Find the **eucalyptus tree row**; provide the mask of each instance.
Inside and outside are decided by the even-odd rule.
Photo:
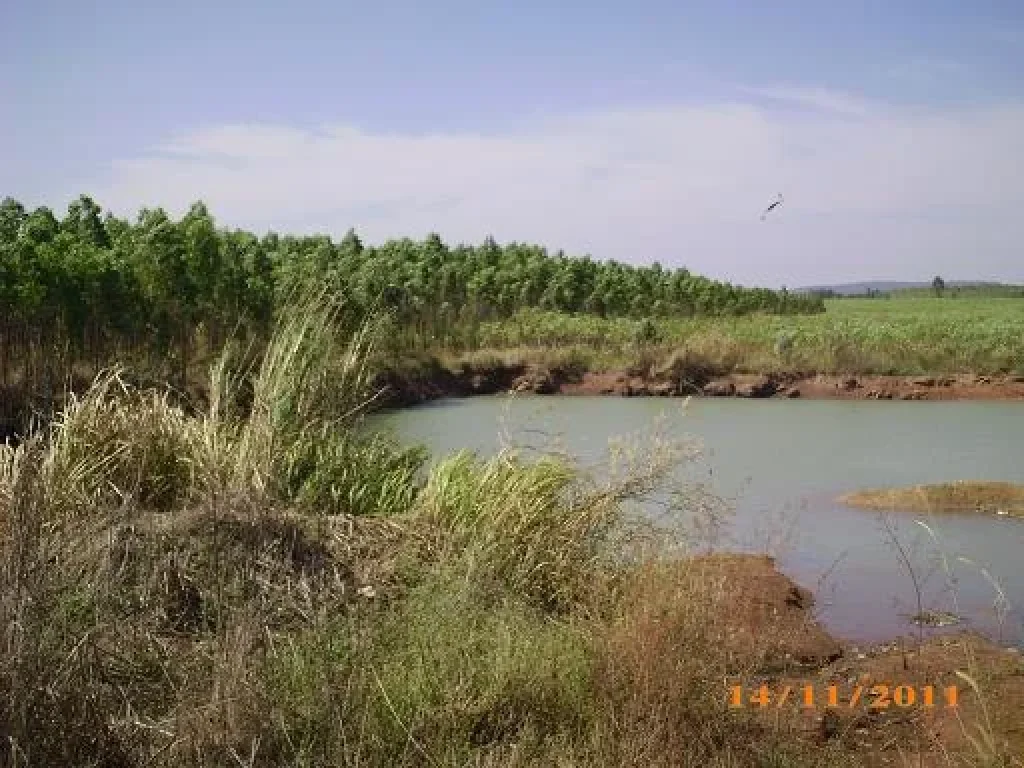
[[[297,286],[310,279],[345,294],[353,321],[367,312],[389,311],[397,325],[392,338],[399,347],[472,346],[476,326],[530,308],[613,317],[637,317],[801,313],[824,311],[821,299],[762,289],[746,289],[655,264],[645,267],[549,252],[540,246],[514,243],[501,246],[489,238],[478,246],[449,246],[434,234],[419,242],[400,238],[369,248],[351,231],[337,242],[326,236],[259,235],[219,227],[205,205],[199,201],[178,221],[161,209],[142,209],[133,221],[106,214],[91,198],[82,196],[70,204],[62,219],[44,206],[31,211],[9,197],[0,202],[0,372],[4,385],[13,381],[47,386],[83,366],[93,369],[114,359],[157,361],[183,372],[195,355],[217,347],[229,333],[259,338],[267,331],[276,311]]]

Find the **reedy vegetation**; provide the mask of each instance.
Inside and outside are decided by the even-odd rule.
[[[733,595],[709,561],[667,558],[685,549],[687,528],[661,532],[630,517],[624,503],[667,491],[668,472],[688,450],[658,435],[620,450],[612,470],[588,476],[554,456],[529,462],[511,450],[486,460],[462,453],[428,468],[420,451],[403,448],[362,425],[377,331],[371,324],[339,334],[344,307],[320,294],[286,312],[255,367],[232,347],[213,366],[206,409],[191,415],[162,393],[132,387],[116,370],[103,373],[82,398],[72,398],[48,428],[0,451],[0,623],[0,762],[6,765],[329,766],[512,765],[616,766],[860,764],[838,747],[812,752],[725,706],[722,681],[757,666],[759,650],[738,656],[730,647]],[[682,492],[672,497],[683,520],[696,510],[695,531],[705,522],[707,498]]]
[[[0,649],[0,754],[5,765],[315,765],[528,764],[549,756],[585,765],[624,749],[655,749],[654,733],[608,742],[601,698],[625,683],[624,671],[603,664],[601,618],[616,614],[624,579],[615,553],[622,544],[621,498],[648,492],[672,459],[671,452],[647,457],[627,479],[598,486],[561,461],[525,462],[510,452],[487,461],[460,454],[422,475],[424,457],[360,427],[374,330],[368,327],[339,344],[333,323],[339,306],[306,300],[284,318],[246,389],[236,353],[226,353],[212,373],[210,403],[201,415],[189,415],[163,394],[135,389],[115,371],[103,373],[84,396],[69,401],[58,419],[13,447],[0,448],[0,520],[4,553],[0,582],[0,618],[6,628]],[[715,707],[709,691],[694,688],[682,709]],[[710,743],[686,746],[694,754],[710,754]]]

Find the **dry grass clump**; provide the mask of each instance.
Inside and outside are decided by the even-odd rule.
[[[723,643],[729,631],[722,621],[728,614],[722,610],[728,594],[725,584],[710,570],[693,567],[686,561],[674,564],[649,564],[637,570],[625,585],[622,611],[602,636],[598,665],[598,688],[609,730],[599,746],[609,759],[606,764],[639,765],[697,764],[725,757],[731,749],[743,749],[741,733],[754,740],[757,732],[746,730],[751,726],[727,711],[723,680],[740,670]]]
[[[1003,482],[981,481],[958,481],[953,483],[929,485],[919,485],[906,488],[867,490],[843,495],[838,501],[847,505],[869,509],[900,510],[919,512],[976,512],[1024,517],[1024,486]]]
[[[94,513],[96,509],[125,504],[164,511],[180,501],[193,485],[194,457],[191,450],[203,426],[189,418],[162,393],[137,391],[128,386],[117,369],[100,375],[83,398],[73,396],[45,433],[37,433],[18,447],[4,446],[0,451],[0,499],[12,505],[14,489],[22,472],[35,461],[38,475],[34,492],[45,494],[47,510],[56,522]]]
[[[661,364],[650,369],[650,373],[657,378],[671,381],[676,387],[678,391],[696,393],[711,380],[732,371],[734,363],[715,354],[710,354],[705,350],[687,346],[676,350]]]

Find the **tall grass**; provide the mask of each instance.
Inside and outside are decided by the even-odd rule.
[[[829,300],[826,313],[798,316],[753,315],[740,317],[653,320],[653,341],[641,342],[638,336],[645,321],[528,310],[511,319],[483,324],[479,336],[482,353],[532,362],[571,347],[591,361],[591,368],[624,368],[646,361],[646,365],[666,360],[675,350],[701,354],[736,372],[766,372],[781,369],[830,373],[890,374],[1024,372],[1024,301],[1018,298],[906,298],[884,301],[864,299]],[[790,340],[784,353],[776,347],[783,334]]]
[[[193,414],[162,393],[135,389],[118,370],[103,373],[84,396],[71,400],[51,426],[0,452],[0,743],[0,762],[7,766],[336,766],[509,765],[621,766],[815,764],[815,754],[782,741],[753,718],[725,710],[722,679],[756,669],[765,657],[754,633],[737,646],[730,574],[707,559],[669,560],[660,535],[629,515],[629,501],[662,494],[679,514],[707,510],[699,496],[665,494],[666,472],[689,455],[658,439],[620,448],[611,467],[591,474],[557,456],[530,461],[511,451],[490,460],[458,454],[425,471],[422,454],[369,431],[359,417],[371,399],[375,333],[372,323],[353,333],[338,330],[336,304],[318,294],[283,319],[263,356],[250,366],[228,352],[212,370],[208,406]],[[631,542],[636,559],[621,556]]]
[[[393,514],[409,505],[421,456],[354,429],[362,406],[369,398],[367,363],[372,327],[339,339],[332,324],[336,306],[318,295],[283,321],[255,372],[232,371],[227,357],[213,371],[209,410],[190,416],[165,394],[133,390],[117,370],[103,373],[84,397],[71,399],[49,428],[0,453],[0,517],[4,531],[3,618],[8,631],[0,660],[5,748],[12,764],[133,763],[147,756],[203,763],[201,743],[227,727],[203,725],[200,711],[219,710],[224,684],[239,685],[237,653],[260,655],[274,630],[296,630],[345,605],[356,592],[360,575],[351,552],[355,533],[331,530],[358,514]]]

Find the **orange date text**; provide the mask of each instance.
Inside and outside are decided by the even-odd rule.
[[[841,708],[854,709],[859,707],[877,709],[921,707],[926,708],[954,708],[958,706],[958,692],[956,686],[937,687],[930,685],[917,686],[906,684],[899,685],[881,684],[839,686],[839,685],[804,684],[769,686],[764,684],[757,686],[729,685],[728,700],[730,708],[754,707],[763,709],[771,707],[779,709],[790,707],[807,709],[828,708]]]

